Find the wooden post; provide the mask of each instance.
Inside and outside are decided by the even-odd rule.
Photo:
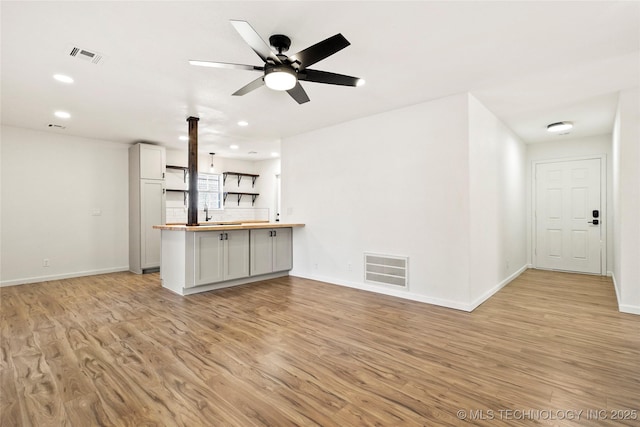
[[[188,194],[189,198],[187,224],[189,226],[198,226],[198,192],[197,188],[198,182],[198,124],[199,118],[191,116],[187,118],[189,143],[188,150],[188,161],[189,187]]]

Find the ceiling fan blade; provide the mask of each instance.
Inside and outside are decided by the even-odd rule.
[[[234,96],[241,96],[246,94],[264,85],[264,83],[263,76],[260,76],[260,77],[249,83],[232,94]]]
[[[363,82],[363,80],[359,78],[345,75],[322,71],[306,69],[299,72],[298,77],[299,80],[328,84],[350,86],[357,86]]]
[[[277,64],[281,64],[282,62],[270,48],[268,44],[264,41],[248,22],[237,20],[230,20],[231,23],[244,40],[258,55],[266,63],[268,58],[272,60]]]
[[[264,67],[250,65],[240,64],[227,63],[207,61],[195,60],[189,60],[189,64],[197,66],[210,67],[217,68],[236,69],[240,69],[254,71],[264,71]]]
[[[299,82],[297,82],[295,87],[291,89],[286,92],[299,104],[302,104],[310,101],[310,100],[306,92],[302,87]]]
[[[303,69],[320,61],[350,45],[350,42],[343,36],[339,33],[301,51],[296,54],[289,57],[289,62],[300,62],[300,69]]]

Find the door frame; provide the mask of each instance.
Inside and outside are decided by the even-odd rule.
[[[543,164],[598,159],[600,160],[600,170],[601,174],[600,179],[600,217],[604,223],[600,228],[601,232],[600,253],[601,251],[601,271],[600,275],[607,276],[607,240],[608,216],[607,193],[607,158],[606,154],[595,155],[557,158],[537,160],[533,160],[531,166],[531,210],[530,214],[531,220],[531,258],[533,268],[539,268],[537,264],[537,220],[536,216],[537,200],[537,165]]]

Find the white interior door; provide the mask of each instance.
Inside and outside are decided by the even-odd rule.
[[[601,207],[601,159],[579,160],[536,164],[536,207],[535,211],[536,239],[535,258],[537,267],[541,268],[586,273],[601,274],[601,237],[603,217]]]

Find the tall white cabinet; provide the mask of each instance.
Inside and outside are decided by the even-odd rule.
[[[139,274],[152,270],[156,270],[160,267],[161,241],[161,235],[160,230],[154,230],[153,225],[165,224],[165,217],[166,191],[165,186],[166,152],[164,147],[148,144],[138,143],[129,148],[129,271]]]

